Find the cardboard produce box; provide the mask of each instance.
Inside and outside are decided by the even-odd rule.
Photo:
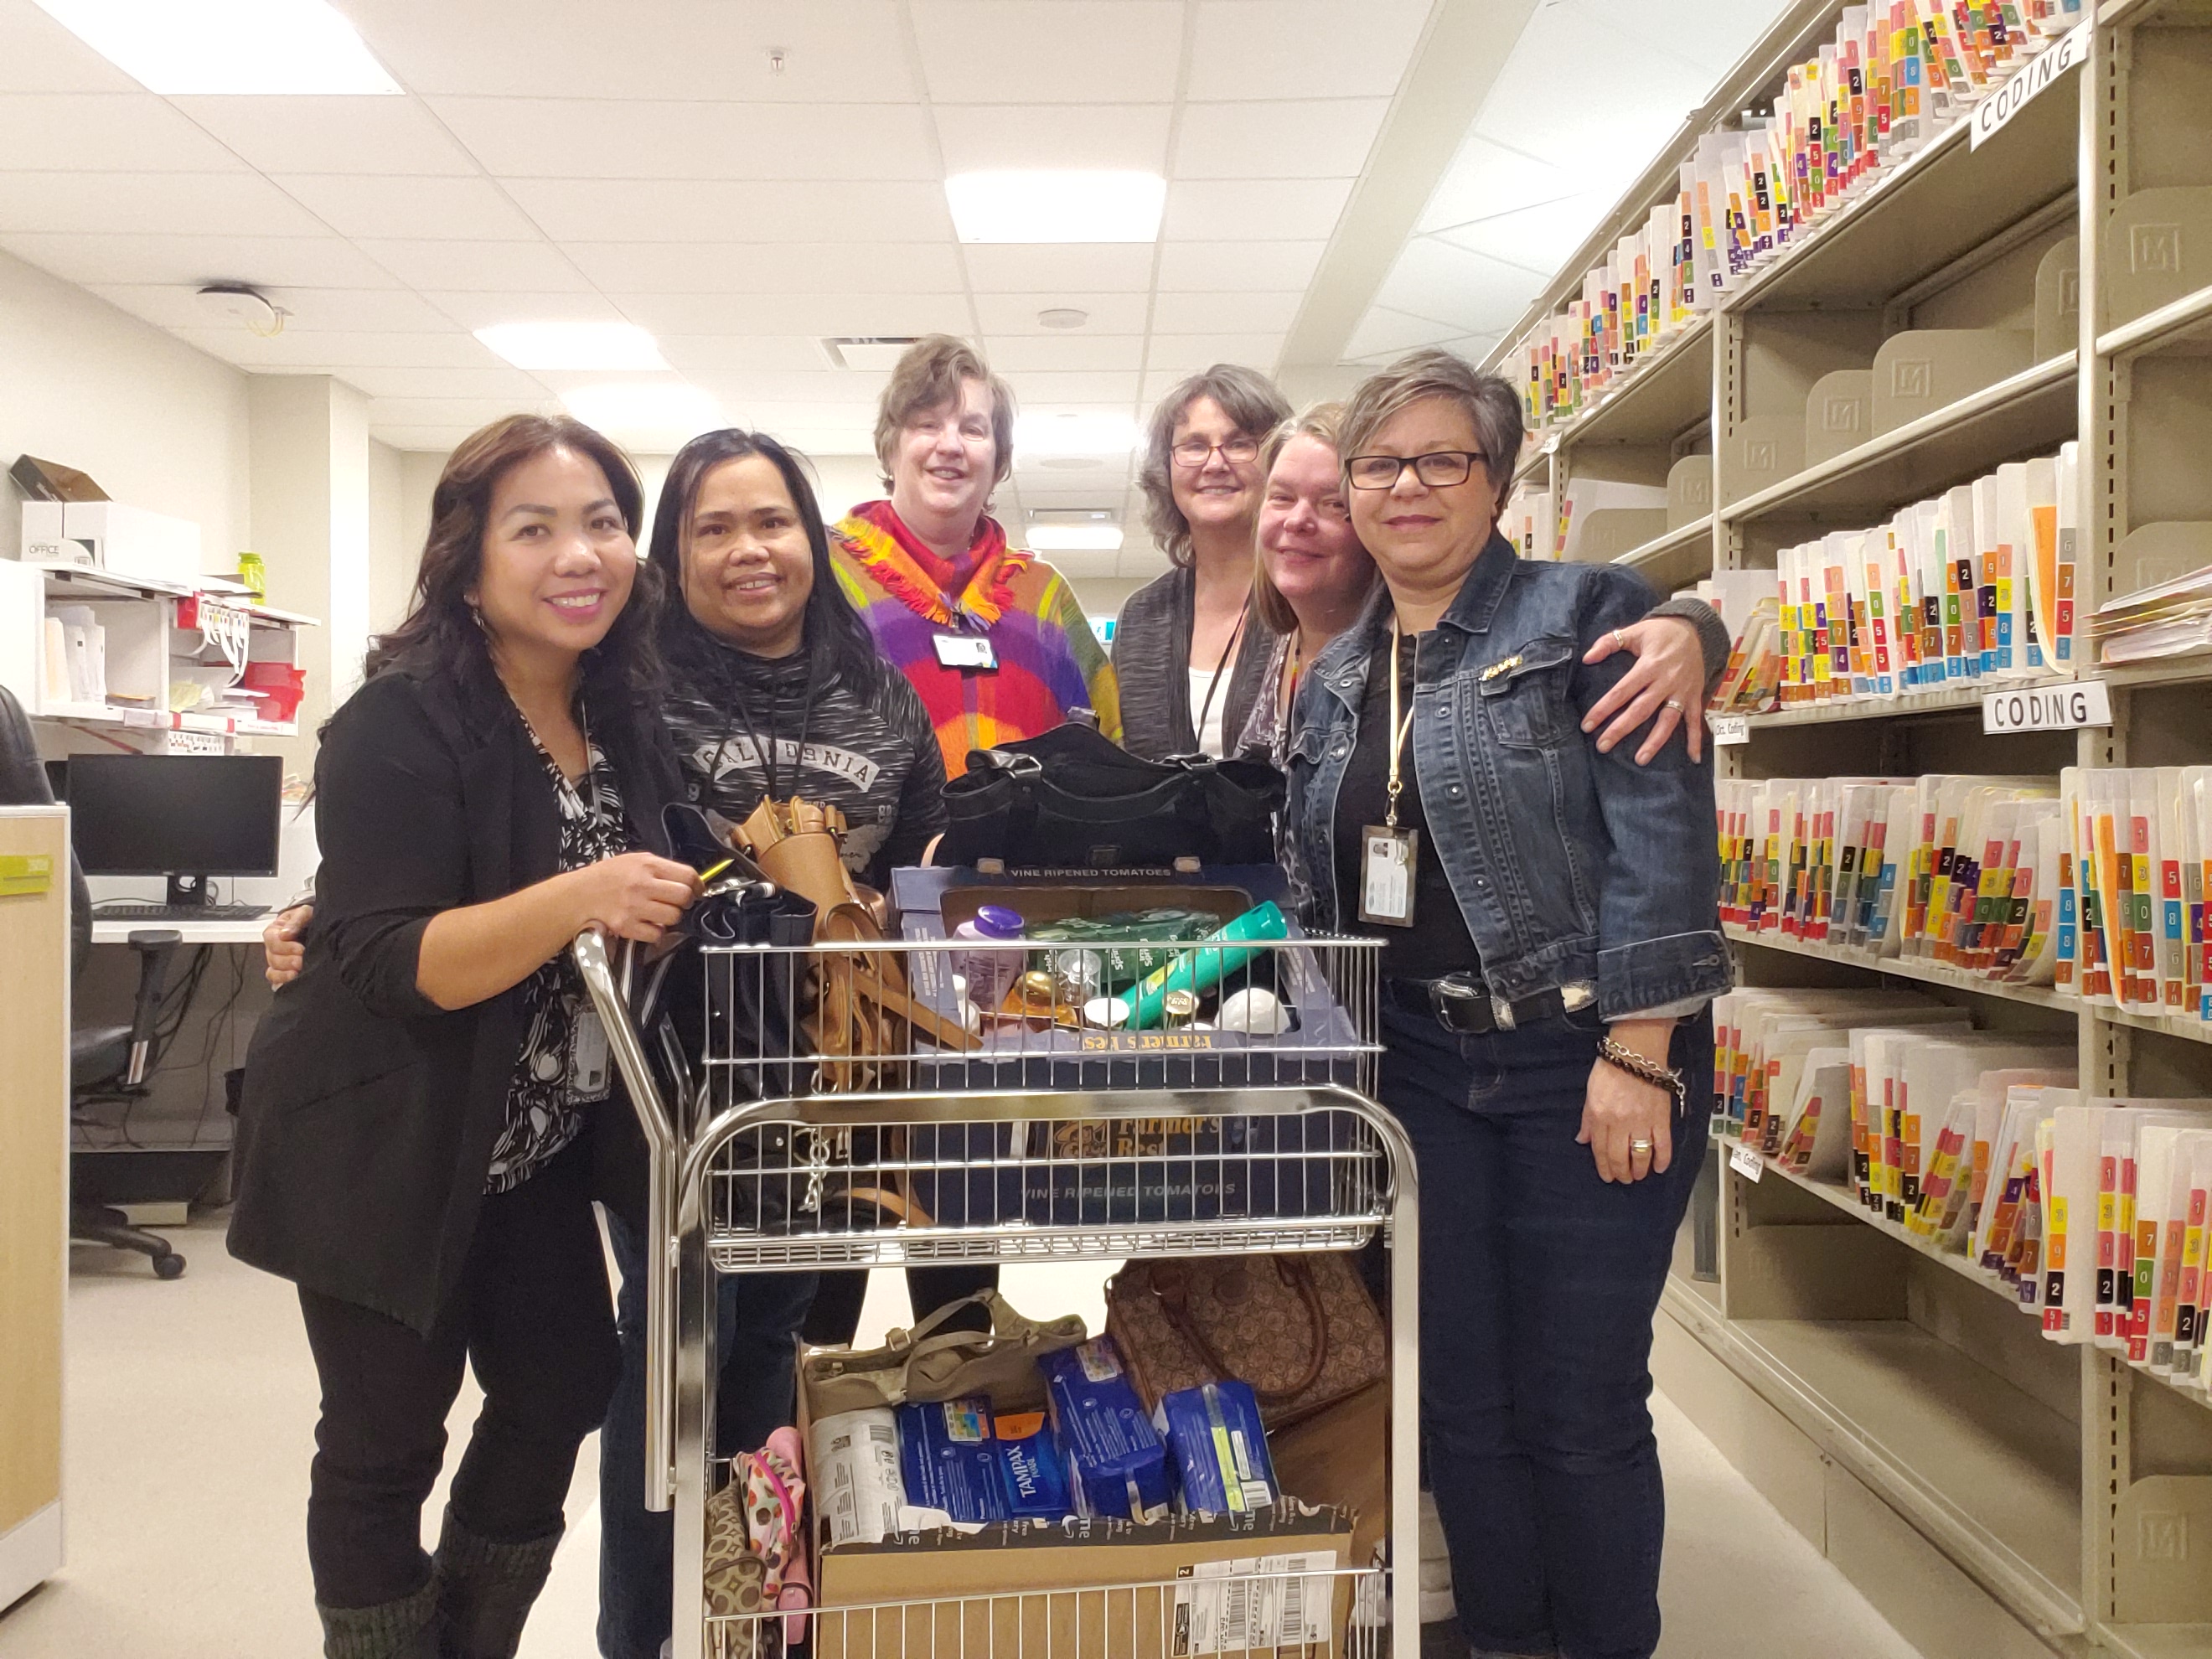
[[[1173,1518],[1144,1526],[1107,1519],[993,1525],[971,1532],[937,1529],[897,1534],[878,1543],[831,1546],[817,1510],[811,1510],[817,1609],[810,1626],[813,1659],[990,1659],[994,1654],[1080,1654],[1083,1659],[1205,1659],[1212,1655],[1328,1659],[1340,1642],[1352,1602],[1349,1579],[1317,1577],[1352,1565],[1352,1544],[1360,1517],[1333,1492],[1304,1492],[1255,1516]],[[804,1355],[799,1368],[799,1436],[812,1453]]]

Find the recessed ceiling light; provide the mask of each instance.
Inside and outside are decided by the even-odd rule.
[[[1117,550],[1122,546],[1124,532],[1121,526],[1111,524],[1032,524],[1027,531],[1030,547],[1040,551],[1097,550]]]
[[[1080,456],[1127,455],[1134,447],[1139,434],[1136,423],[1130,416],[1103,413],[1028,413],[1018,417],[1015,442],[1017,453],[1032,458]]]
[[[1167,185],[1159,175],[1138,172],[1097,170],[981,172],[955,175],[945,181],[946,194],[960,241],[969,243],[1141,243],[1157,240]]]
[[[564,394],[562,402],[574,417],[611,437],[625,441],[685,441],[699,433],[727,424],[718,402],[702,389],[679,380],[631,383],[607,383],[576,388]]]
[[[1089,321],[1089,313],[1080,309],[1070,307],[1054,307],[1040,311],[1037,319],[1041,326],[1049,330],[1062,331],[1080,328]]]
[[[400,94],[403,89],[374,59],[350,23],[325,0],[36,0],[42,9],[101,55],[156,94]]]
[[[631,324],[599,322],[523,322],[490,326],[475,331],[475,337],[519,369],[538,371],[655,371],[668,368],[652,336]]]

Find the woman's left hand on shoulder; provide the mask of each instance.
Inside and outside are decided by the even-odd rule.
[[[1608,1182],[1629,1182],[1666,1171],[1672,1161],[1673,1097],[1667,1088],[1638,1077],[1600,1057],[1593,1062],[1577,1143],[1589,1146],[1600,1179]],[[1650,1029],[1635,1030],[1625,1024],[1613,1028],[1613,1039],[1664,1065],[1672,1021],[1644,1023]],[[1649,1143],[1649,1152],[1638,1149],[1637,1142]]]
[[[1585,733],[1604,727],[1595,744],[1600,753],[1607,753],[1650,720],[1652,729],[1634,756],[1638,766],[1650,763],[1681,728],[1691,761],[1701,761],[1705,731],[1703,708],[1707,665],[1697,629],[1683,618],[1671,617],[1648,618],[1603,634],[1583,657],[1585,665],[1601,664],[1618,650],[1632,653],[1634,659],[1626,672],[1594,704],[1581,723]]]

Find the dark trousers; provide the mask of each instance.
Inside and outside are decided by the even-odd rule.
[[[823,1273],[804,1327],[805,1340],[814,1346],[846,1346],[852,1342],[863,1310],[868,1276],[865,1268]],[[1000,1283],[998,1263],[957,1263],[939,1267],[912,1267],[905,1269],[911,1313],[917,1322],[939,1308]],[[988,1321],[980,1310],[969,1310],[946,1324],[945,1329],[988,1329]]]
[[[318,1601],[332,1607],[368,1607],[412,1595],[428,1582],[431,1565],[420,1543],[422,1510],[443,1464],[447,1416],[459,1393],[465,1361],[486,1395],[450,1492],[453,1515],[474,1534],[498,1544],[521,1544],[557,1534],[579,1445],[599,1424],[615,1380],[616,1352],[604,1257],[591,1203],[589,1147],[574,1145],[518,1188],[484,1198],[459,1286],[428,1337],[380,1313],[302,1289],[300,1298],[322,1392],[307,1516],[308,1551]]]
[[[1425,1462],[1449,1549],[1459,1618],[1474,1655],[1649,1659],[1659,1640],[1658,1580],[1665,1521],[1661,1474],[1648,1407],[1651,1327],[1677,1231],[1705,1146],[1711,1059],[1711,1018],[1702,1013],[1677,1028],[1671,1060],[1692,1084],[1686,1109],[1675,1122],[1671,1168],[1631,1184],[1605,1184],[1577,1135],[1601,1025],[1575,1014],[1508,1033],[1457,1037],[1425,1018],[1385,1009],[1380,1095],[1412,1137],[1420,1176],[1421,1390]]]
[[[600,1451],[601,1557],[599,1646],[605,1659],[656,1659],[672,1629],[673,1514],[649,1511],[643,1504],[646,1291],[640,1238],[632,1227],[609,1212],[609,1235],[622,1277],[617,1308],[621,1373],[602,1428]],[[774,1431],[794,1421],[795,1340],[815,1294],[815,1275],[805,1273],[756,1273],[718,1276],[716,1425],[715,1452],[723,1456],[762,1447]]]

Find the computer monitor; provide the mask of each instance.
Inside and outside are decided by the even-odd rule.
[[[274,876],[277,869],[283,761],[277,756],[171,756],[78,754],[69,757],[61,793],[71,809],[72,843],[86,875],[167,877],[168,904],[195,906],[208,903],[207,878],[216,876]]]

